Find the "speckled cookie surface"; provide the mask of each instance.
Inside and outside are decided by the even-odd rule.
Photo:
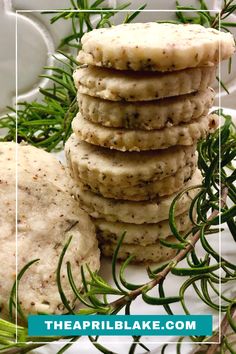
[[[156,243],[160,238],[165,239],[173,234],[172,233],[169,224],[169,220],[164,220],[154,224],[139,224],[139,225],[130,223],[110,222],[103,219],[94,219],[96,230],[98,237],[104,243],[108,242],[117,243],[123,233],[126,232],[125,237],[125,244],[135,244],[144,246]],[[186,232],[192,227],[192,223],[187,212],[175,217],[176,226],[179,232]]]
[[[192,68],[174,72],[163,73],[157,72],[143,72],[121,71],[109,69],[86,66],[77,69],[73,75],[75,85],[80,93],[108,100],[117,101],[146,101],[155,100],[167,97],[177,96],[186,94],[201,90],[206,90],[212,83],[215,78],[215,73],[216,69],[214,66],[210,67]]]
[[[212,128],[217,127],[218,116],[214,114],[207,115],[187,123],[152,131],[140,130],[123,129],[104,127],[84,119],[82,115],[79,112],[72,122],[72,128],[75,134],[82,140],[88,143],[122,151],[137,151],[152,150],[165,149],[172,146],[181,145],[192,145],[196,143],[196,141],[207,136]]]
[[[213,89],[209,88],[208,89],[190,94],[181,96],[146,102],[139,102],[131,103],[122,101],[118,102],[106,100],[78,93],[78,100],[80,111],[84,118],[107,127],[108,127],[153,130],[188,122],[208,113],[209,108],[211,108],[213,104],[215,95]]]
[[[159,241],[154,244],[148,245],[144,247],[144,246],[128,244],[124,243],[120,247],[117,259],[123,260],[127,259],[131,255],[135,256],[132,261],[134,263],[158,263],[163,262],[172,258],[176,255],[176,250],[161,245]],[[100,248],[103,255],[108,257],[112,257],[117,246],[117,243],[111,243],[113,242],[106,243],[100,242]],[[165,240],[168,242],[176,243],[176,239],[173,237],[169,237]]]
[[[80,209],[77,203],[68,192],[65,171],[56,159],[48,153],[30,146],[18,147],[18,209],[17,220],[18,242],[17,246],[18,252],[18,272],[29,262],[36,259],[40,259],[28,269],[20,282],[18,295],[21,302],[21,308],[26,315],[30,313],[42,313],[57,314],[65,312],[56,283],[56,274],[59,258],[66,241],[72,236],[71,244],[68,249],[62,267],[62,284],[67,297],[73,303],[74,297],[66,275],[66,260],[71,262],[72,269],[78,269],[73,276],[79,289],[82,284],[80,273],[80,265],[87,263],[94,270],[99,269],[99,251],[96,239],[94,226],[85,212]],[[16,260],[15,255],[16,247],[15,240],[16,206],[15,202],[16,182],[15,178],[16,168],[15,153],[16,145],[12,143],[0,143],[0,162],[1,174],[0,195],[1,199],[0,210],[0,237],[1,241],[0,256],[1,260],[0,275],[0,300],[1,316],[7,317],[9,296],[15,279],[16,269]]]
[[[168,219],[170,206],[173,200],[177,195],[178,193],[165,197],[158,198],[147,202],[136,202],[121,200],[117,200],[109,198],[105,198],[88,190],[85,190],[77,185],[72,189],[76,199],[79,201],[81,208],[88,212],[93,218],[101,219],[102,218],[111,222],[119,222],[139,224],[148,223],[156,223]],[[178,215],[188,210],[192,200],[199,190],[197,189],[193,189],[181,196],[176,205],[175,211],[175,215]],[[197,169],[191,179],[184,185],[184,189],[192,186],[201,185],[202,178],[200,170]]]
[[[121,70],[155,70],[159,71],[178,70],[190,67],[196,67],[204,65],[209,66],[228,58],[233,54],[235,47],[233,36],[229,33],[221,32],[211,28],[206,28],[202,26],[194,24],[181,24],[157,23],[151,22],[149,23],[143,23],[123,24],[109,28],[96,29],[85,34],[82,38],[82,49],[79,53],[77,60],[81,63],[106,67],[110,67]]]
[[[189,163],[195,161],[195,157],[196,145],[183,147],[178,146],[160,151],[128,152],[124,153],[119,151],[107,149],[86,143],[77,138],[73,133],[66,143],[65,148],[65,152],[68,164],[76,177],[81,180],[92,185],[97,184],[112,188],[114,185],[122,187],[144,186],[148,183],[159,180],[174,174]]]
[[[110,186],[102,185],[98,182],[94,181],[81,181],[76,175],[76,171],[71,171],[72,176],[74,179],[76,184],[85,189],[101,195],[107,198],[121,199],[125,200],[138,201],[142,201],[154,199],[158,197],[170,195],[180,190],[191,177],[196,169],[196,156],[195,159],[179,170],[173,176],[169,176],[160,180],[148,183],[131,187],[130,186],[124,187],[120,185],[116,185]]]
[[[25,169],[30,169],[30,171],[36,180],[38,178],[42,180],[46,179],[61,189],[66,192],[70,192],[73,183],[68,174],[63,164],[51,155],[43,150],[27,144],[14,145],[11,143],[5,143],[5,145],[1,148],[4,155],[1,156],[7,158],[9,149],[9,158],[12,159],[12,154],[16,152],[16,147],[18,152],[17,155],[18,164],[19,168],[23,168],[25,165]],[[43,160],[43,166],[41,165]]]

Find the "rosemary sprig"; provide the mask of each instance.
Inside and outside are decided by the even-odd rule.
[[[58,53],[65,59],[54,57],[60,65],[62,60],[65,67],[46,67],[51,70],[51,75],[41,75],[47,77],[51,82],[51,87],[38,89],[43,102],[32,101],[34,102],[19,102],[17,113],[17,127],[16,124],[16,109],[9,108],[14,114],[8,114],[0,119],[0,129],[5,128],[8,130],[5,136],[1,137],[0,141],[11,141],[15,139],[17,129],[17,142],[26,141],[35,146],[44,148],[48,151],[55,149],[62,149],[64,143],[71,133],[71,122],[75,115],[78,109],[77,105],[75,88],[72,79],[72,75],[73,71],[78,64],[72,57],[61,52]]]
[[[211,27],[217,29],[222,29],[228,32],[230,27],[235,27],[235,23],[225,22],[225,19],[229,17],[233,13],[236,11],[236,5],[235,0],[231,0],[225,1],[220,12],[216,14],[211,14],[210,10],[209,10],[207,5],[204,0],[199,0],[199,8],[192,6],[183,6],[176,0],[176,9],[179,11],[176,14],[177,20],[178,22],[187,23],[199,24],[207,27]],[[192,10],[193,12],[190,16],[186,16],[186,13],[182,12],[185,10]],[[196,12],[194,11],[199,10]]]
[[[219,338],[222,343],[223,348],[225,344],[229,346],[228,340],[227,337],[227,332],[229,325],[229,317],[230,315],[230,319],[234,319],[235,322],[236,320],[236,307],[231,308],[229,307],[228,306],[227,311],[229,313],[225,314],[220,326],[220,331],[217,331],[217,332],[212,339],[212,342],[218,342]],[[206,354],[214,354],[218,348],[218,343],[214,344],[211,344],[207,349]]]

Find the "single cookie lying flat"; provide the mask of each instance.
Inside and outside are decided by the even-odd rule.
[[[141,201],[154,199],[160,196],[165,196],[170,195],[178,191],[183,188],[184,184],[191,178],[193,174],[196,169],[197,160],[195,156],[193,161],[189,163],[181,169],[177,171],[175,175],[166,177],[166,178],[156,181],[148,183],[131,187],[123,187],[120,185],[106,186],[105,184],[101,185],[99,182],[93,181],[81,181],[76,174],[77,170],[71,170],[72,177],[75,179],[75,183],[86,190],[92,191],[103,196],[107,198],[121,199],[126,200],[137,201]]]
[[[73,272],[77,288],[82,288],[82,283],[80,271],[80,266],[87,264],[95,272],[99,267],[99,253],[94,226],[85,212],[80,209],[78,204],[67,191],[66,174],[59,162],[50,154],[30,146],[23,146],[12,143],[0,143],[0,164],[1,174],[0,193],[1,197],[0,210],[0,238],[1,242],[0,255],[1,262],[0,273],[0,309],[1,317],[8,318],[8,305],[10,293],[16,277],[16,246],[15,242],[16,210],[16,171],[15,150],[18,149],[18,164],[17,179],[18,185],[17,202],[18,206],[17,213],[17,248],[18,252],[17,259],[18,273],[31,260],[40,259],[27,269],[19,284],[18,294],[22,309],[26,316],[31,313],[41,313],[58,314],[67,311],[63,305],[57,285],[56,274],[59,258],[66,241],[72,236],[72,241],[65,255],[61,271],[61,280],[64,291],[72,306],[74,297],[67,275],[66,262],[70,260]],[[86,278],[90,278],[87,271]]]
[[[1,157],[2,165],[4,160],[10,161],[13,159],[13,155],[16,155],[17,150],[17,164],[20,170],[23,166],[30,171],[34,179],[45,179],[49,182],[51,182],[55,185],[61,189],[66,192],[71,193],[71,190],[73,182],[70,177],[62,163],[56,159],[50,154],[45,152],[43,149],[39,149],[33,146],[22,143],[20,144],[7,143],[1,144],[1,150],[0,150],[3,155]],[[43,166],[41,165],[43,160]]]
[[[139,102],[131,103],[122,101],[118,102],[106,100],[78,93],[78,102],[81,114],[87,119],[94,123],[98,123],[104,126],[119,128],[141,129],[148,130],[159,129],[188,122],[208,113],[209,108],[213,105],[215,94],[213,89],[209,88],[208,89],[190,94],[181,96],[146,102]]]
[[[164,73],[156,72],[142,72],[120,71],[109,69],[86,66],[77,69],[73,75],[75,85],[78,89],[78,92],[107,100],[118,101],[146,101],[155,100],[167,97],[177,96],[186,94],[201,90],[205,90],[211,85],[215,78],[215,73],[216,69],[214,66],[210,67],[206,67],[187,69],[181,71]]]
[[[92,185],[97,184],[103,185],[111,188],[115,185],[123,187],[144,186],[148,183],[161,179],[174,174],[180,169],[190,162],[194,161],[195,157],[196,145],[183,147],[179,146],[159,151],[129,152],[125,153],[118,151],[114,151],[93,145],[87,143],[78,139],[73,133],[66,143],[65,148],[65,152],[68,164],[74,172],[77,178]]]
[[[220,61],[228,58],[234,53],[235,47],[233,36],[229,33],[221,32],[211,28],[206,28],[200,25],[190,24],[184,24],[154,23],[145,23],[123,24],[109,28],[96,29],[85,34],[82,38],[82,49],[79,53],[77,60],[81,63],[105,67],[110,67],[121,70],[148,70],[165,71],[180,70],[186,68],[207,65],[209,66]]]
[[[172,146],[181,145],[192,145],[196,143],[196,141],[207,136],[211,129],[217,128],[218,116],[214,114],[211,114],[185,124],[181,124],[177,126],[168,127],[158,130],[147,131],[145,130],[133,130],[123,129],[104,127],[84,119],[82,115],[79,112],[72,122],[72,128],[75,134],[82,140],[88,142],[88,143],[122,151],[133,151],[152,150],[165,149]]]
[[[145,202],[135,202],[105,198],[88,190],[83,189],[76,185],[73,190],[74,196],[80,203],[81,208],[88,212],[93,218],[102,218],[107,221],[114,222],[118,221],[126,223],[140,224],[147,223],[156,223],[168,219],[170,206],[173,200],[177,196],[178,192],[168,197],[163,197]],[[200,189],[192,189],[181,196],[176,204],[175,213],[176,216],[181,214],[189,209],[192,200]],[[185,184],[184,189],[193,186],[200,185],[202,180],[201,172],[197,169],[191,179]]]
[[[142,246],[144,246],[156,243],[160,238],[165,239],[172,234],[169,224],[169,220],[164,220],[158,223],[152,224],[143,224],[137,225],[137,224],[114,222],[116,223],[109,222],[103,219],[93,219],[96,228],[96,232],[99,240],[100,240],[104,243],[110,242],[117,243],[123,233],[126,232],[125,239],[125,244],[136,244]],[[179,232],[186,232],[190,230],[192,226],[192,223],[187,212],[175,217],[176,226]]]
[[[158,241],[154,244],[145,246],[135,245],[123,243],[120,248],[117,258],[121,260],[125,260],[131,255],[135,256],[132,261],[134,263],[139,263],[143,262],[152,263],[158,263],[166,261],[174,257],[177,252],[173,249],[169,248],[162,245]],[[108,257],[112,257],[117,246],[117,243],[111,243],[113,242],[106,243],[100,242],[99,244],[101,251],[103,255]],[[177,242],[175,238],[171,236],[166,239],[167,242],[173,243]]]

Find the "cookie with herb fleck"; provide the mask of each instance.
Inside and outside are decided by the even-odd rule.
[[[106,127],[87,121],[79,112],[72,122],[72,128],[75,134],[82,140],[92,144],[122,151],[135,151],[156,150],[170,148],[168,147],[179,145],[186,145],[186,146],[195,144],[198,140],[207,136],[209,132],[217,128],[218,122],[218,116],[215,114],[206,115],[196,120],[174,126],[161,129],[148,131],[139,129],[134,130],[128,129],[122,129]]]
[[[156,243],[145,246],[122,243],[117,258],[121,260],[125,260],[131,255],[133,255],[132,263],[158,263],[166,261],[172,258],[176,255],[176,251],[169,247],[163,246],[158,240]],[[110,243],[100,241],[100,244],[99,244],[102,254],[107,257],[112,257],[117,247],[117,243],[108,242]],[[177,242],[174,237],[171,236],[166,239],[166,242],[173,243]]]
[[[235,49],[234,37],[229,33],[221,32],[212,28],[206,28],[197,24],[178,24],[150,22],[148,23],[143,23],[123,24],[109,28],[96,29],[85,34],[82,38],[82,49],[79,53],[77,59],[81,63],[123,70],[132,70],[137,71],[141,70],[154,71],[171,71],[194,67],[205,66],[211,66],[220,61],[231,57]]]
[[[117,243],[123,233],[126,232],[124,243],[129,244],[144,246],[156,243],[160,238],[165,239],[172,234],[169,224],[169,220],[164,220],[157,223],[151,224],[145,224],[147,223],[136,225],[138,224],[115,222],[109,222],[103,219],[93,219],[95,226],[98,239],[105,243],[110,242]],[[187,212],[175,217],[176,226],[179,232],[186,232],[192,227],[192,223]]]
[[[77,69],[73,75],[75,85],[79,93],[86,94],[90,96],[97,97],[107,100],[118,101],[146,101],[155,100],[167,97],[177,96],[186,94],[201,90],[205,90],[211,85],[215,78],[216,66],[208,67],[192,68],[174,72],[161,73],[159,72],[143,72],[121,71],[103,68],[99,68],[94,66],[85,66]]]
[[[188,122],[208,113],[208,111],[212,106],[214,101],[215,93],[213,89],[209,88],[205,90],[196,92],[186,95],[182,95],[178,97],[174,97],[146,102],[128,102],[122,101],[118,102],[106,100],[78,93],[78,102],[81,114],[88,120],[101,125],[109,127],[135,129],[153,130]]]
[[[68,191],[67,178],[65,170],[53,155],[31,146],[23,146],[12,143],[0,143],[0,164],[1,174],[0,193],[1,197],[0,210],[0,238],[1,242],[0,255],[1,262],[0,273],[0,317],[8,318],[8,305],[10,293],[16,276],[16,152],[18,148],[17,165],[17,265],[18,273],[22,270],[24,266],[34,260],[38,260],[28,268],[19,283],[18,296],[22,310],[25,315],[38,313],[61,314],[67,311],[62,301],[58,289],[56,276],[59,258],[66,243],[72,235],[71,243],[67,250],[61,269],[61,282],[66,296],[72,307],[74,303],[74,296],[67,278],[66,262],[70,260],[74,275],[74,279],[79,289],[82,285],[80,270],[81,265],[86,264],[94,271],[99,270],[100,260],[100,252],[98,248],[94,226],[86,213],[80,209],[78,204]],[[86,279],[90,276],[86,270]]]
[[[137,186],[141,187],[147,184],[175,174],[178,170],[190,163],[195,161],[195,154],[196,146],[179,146],[159,151],[129,152],[124,153],[119,151],[107,149],[90,144],[80,140],[73,133],[66,143],[65,148],[65,152],[68,163],[77,178],[86,183],[94,185],[103,185],[107,188],[113,188],[113,186],[128,187],[126,188]]]
[[[88,212],[91,217],[98,219],[105,219],[106,221],[138,224],[149,223],[156,223],[168,219],[170,206],[173,200],[179,192],[173,194],[167,197],[162,197],[144,202],[135,202],[123,200],[117,200],[109,198],[105,198],[102,196],[91,191],[83,189],[76,184],[73,189],[73,193],[75,197],[79,202],[81,208]],[[200,189],[196,188],[185,193],[179,198],[175,208],[175,214],[176,216],[188,210],[194,197]],[[184,189],[195,186],[201,185],[202,178],[200,170],[197,169],[190,180],[184,185]]]
[[[197,158],[196,160],[196,156],[192,161],[187,163],[187,165],[177,171],[174,175],[163,178],[163,179],[152,182],[143,183],[139,185],[133,186],[127,186],[123,187],[122,185],[110,185],[102,184],[94,180],[85,180],[81,181],[78,177],[76,169],[71,169],[71,176],[75,179],[75,183],[86,190],[92,191],[105,197],[108,198],[136,201],[142,201],[154,199],[161,196],[165,196],[170,195],[178,191],[183,188],[186,183],[192,176],[196,168]]]

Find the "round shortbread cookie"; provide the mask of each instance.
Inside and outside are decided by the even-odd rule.
[[[192,145],[196,143],[196,141],[207,136],[210,131],[217,127],[218,120],[218,116],[214,114],[211,114],[185,124],[181,124],[177,126],[168,127],[158,130],[147,131],[145,130],[133,130],[112,128],[101,126],[84,119],[82,115],[79,112],[72,122],[72,128],[75,134],[82,140],[88,142],[88,143],[122,151],[135,151],[152,150],[165,149],[172,146],[181,145]]]
[[[127,259],[131,255],[135,256],[132,261],[134,263],[142,263],[140,262],[158,263],[166,261],[172,258],[176,255],[176,250],[164,246],[159,243],[161,242],[157,242],[153,244],[145,246],[127,244],[123,243],[120,248],[117,259],[123,260]],[[112,257],[117,246],[117,243],[106,243],[100,242],[99,246],[101,251],[104,256],[108,257]],[[168,242],[176,243],[177,242],[175,238],[171,236],[166,239],[167,243]]]
[[[53,155],[31,146],[23,146],[12,143],[0,143],[0,163],[1,173],[0,194],[1,198],[0,211],[0,238],[1,242],[0,255],[1,262],[0,273],[0,317],[8,318],[8,305],[10,293],[16,277],[16,169],[17,166],[17,225],[17,267],[19,272],[31,260],[40,259],[27,269],[19,284],[18,295],[24,315],[39,313],[57,314],[66,312],[57,285],[56,274],[60,255],[65,244],[69,237],[73,237],[65,255],[61,271],[61,282],[65,293],[72,306],[75,298],[67,277],[66,262],[70,260],[74,275],[74,279],[78,288],[82,288],[82,281],[80,271],[81,265],[88,264],[93,271],[99,270],[100,256],[94,226],[86,213],[80,209],[78,204],[67,190],[67,180],[66,172]],[[17,165],[16,167],[16,148],[18,149]],[[89,279],[89,275],[86,270],[86,278]]]
[[[139,224],[148,223],[156,223],[168,219],[170,206],[173,200],[177,195],[178,193],[165,197],[158,198],[152,201],[144,202],[135,202],[105,198],[92,192],[79,187],[80,186],[75,186],[73,190],[74,196],[79,202],[81,208],[88,212],[91,217],[96,218],[102,218],[111,222],[119,222]],[[187,192],[180,197],[176,205],[175,212],[175,216],[179,215],[188,210],[193,199],[200,189],[194,189]],[[202,178],[200,170],[197,169],[191,179],[185,184],[184,189],[201,184]]]
[[[181,71],[164,73],[156,72],[142,72],[120,71],[109,69],[86,66],[77,69],[73,75],[75,85],[78,89],[78,92],[107,100],[118,101],[146,101],[155,100],[167,97],[177,96],[186,94],[201,90],[205,90],[211,85],[215,78],[216,67],[206,67],[187,69]]]
[[[131,103],[122,101],[120,102],[110,101],[78,93],[78,102],[81,114],[87,119],[94,123],[98,123],[104,126],[117,128],[140,129],[148,130],[159,129],[188,122],[208,113],[208,111],[213,105],[215,94],[213,89],[209,88],[207,90],[201,91],[186,95],[147,102],[139,102]]]
[[[168,237],[172,234],[169,224],[169,220],[164,220],[158,223],[152,224],[141,224],[139,225],[130,223],[110,222],[103,219],[93,219],[95,226],[97,235],[99,240],[102,240],[103,243],[117,243],[123,233],[126,232],[124,242],[127,244],[139,245],[144,246],[151,244],[155,244],[160,238],[166,239]],[[192,223],[187,212],[175,217],[176,226],[179,232],[186,232],[190,230],[192,226]]]
[[[180,70],[185,68],[202,66],[205,65],[209,66],[220,61],[228,58],[234,53],[235,47],[234,40],[232,34],[218,31],[212,28],[206,28],[200,25],[192,24],[151,23],[143,23],[123,24],[109,28],[96,29],[85,34],[82,38],[82,49],[79,53],[77,60],[81,63],[105,67],[111,67],[120,70],[148,70],[165,71]]]
[[[107,198],[121,199],[126,200],[137,201],[150,200],[161,196],[165,196],[170,195],[178,191],[183,188],[184,184],[191,178],[196,168],[197,159],[195,157],[195,161],[189,163],[181,169],[177,171],[175,175],[167,177],[161,180],[156,181],[140,186],[139,185],[132,187],[124,187],[120,184],[111,186],[102,185],[98,182],[94,181],[80,181],[76,175],[76,171],[71,170],[72,177],[74,178],[76,183],[82,188],[86,190],[92,191],[101,195]]]
[[[68,163],[77,178],[90,184],[100,184],[112,188],[115,184],[123,187],[144,186],[148,183],[161,179],[174,174],[188,163],[194,161],[195,157],[196,145],[184,147],[179,146],[159,151],[129,152],[124,153],[119,151],[114,151],[93,145],[87,143],[78,139],[73,133],[66,143],[65,148],[65,152]]]

